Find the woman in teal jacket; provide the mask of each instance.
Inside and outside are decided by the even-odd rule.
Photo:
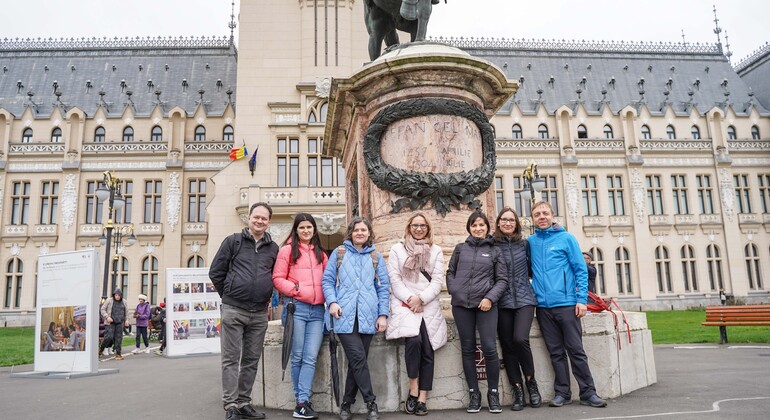
[[[334,316],[334,329],[340,340],[348,360],[348,371],[340,414],[341,420],[349,420],[352,416],[350,408],[359,389],[367,406],[368,420],[375,420],[379,417],[367,362],[369,347],[375,333],[386,331],[389,314],[389,278],[386,264],[383,258],[375,249],[372,243],[374,238],[371,225],[367,219],[360,217],[354,217],[348,226],[343,245],[331,254],[323,276],[322,286],[330,316],[325,318],[328,324]]]

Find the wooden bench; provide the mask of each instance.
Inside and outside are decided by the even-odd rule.
[[[706,320],[701,324],[704,326],[716,326],[720,327],[720,344],[724,344],[728,342],[726,326],[770,326],[770,305],[749,305],[747,306],[710,306],[706,307]]]

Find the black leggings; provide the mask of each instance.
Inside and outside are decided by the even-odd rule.
[[[465,308],[457,306],[452,306],[452,310],[460,340],[464,375],[469,388],[478,391],[478,381],[476,375],[475,353],[476,349],[476,330],[478,330],[480,340],[480,344],[486,363],[487,381],[489,389],[497,389],[499,381],[499,362],[496,344],[496,328],[498,321],[498,308],[494,305],[489,311],[484,312],[476,308]]]
[[[523,383],[521,373],[523,372],[525,377],[533,377],[535,372],[533,358],[530,346],[529,336],[534,316],[535,306],[529,305],[516,309],[499,308],[497,331],[502,350],[502,355],[505,366],[505,371],[511,385]]]

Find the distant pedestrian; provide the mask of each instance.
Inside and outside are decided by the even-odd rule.
[[[128,309],[123,298],[121,289],[115,289],[112,296],[107,299],[101,307],[100,312],[105,321],[105,329],[104,338],[99,347],[99,355],[107,347],[114,346],[116,356],[116,360],[123,360],[122,349],[123,327],[128,325]]]
[[[134,317],[136,320],[136,349],[131,352],[134,353],[139,353],[141,350],[141,344],[140,339],[144,341],[145,347],[145,352],[149,353],[148,327],[151,314],[150,306],[147,300],[147,296],[141,293],[138,297],[139,303],[136,308],[134,313]]]
[[[273,292],[272,273],[279,248],[267,231],[272,217],[272,209],[268,204],[260,202],[250,206],[248,226],[241,231],[225,238],[215,256],[210,267],[209,276],[222,300],[221,311],[221,350],[223,402],[227,420],[265,418],[265,414],[256,411],[251,404],[253,387],[268,325],[267,307]]]
[[[596,267],[592,263],[592,257],[591,253],[587,252],[583,252],[582,254],[584,258],[586,265],[588,273],[588,292],[596,293],[595,283],[597,275],[597,271]]]

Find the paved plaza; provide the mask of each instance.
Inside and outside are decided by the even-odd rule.
[[[119,368],[120,372],[116,374],[70,379],[43,379],[11,378],[11,372],[31,371],[32,365],[10,368],[0,368],[0,418],[14,420],[46,418],[64,420],[101,419],[224,419],[224,412],[221,407],[221,385],[218,355],[169,359],[150,354],[131,354],[121,362],[110,358],[99,363],[102,368]],[[543,407],[514,413],[505,408],[504,413],[496,415],[483,412],[472,416],[461,410],[431,411],[428,418],[457,419],[476,418],[480,419],[503,418],[536,419],[614,419],[639,418],[688,420],[703,419],[767,419],[770,412],[770,345],[727,345],[655,346],[658,384],[609,401],[609,407],[602,409],[583,407],[576,403],[560,408]],[[269,419],[290,419],[291,411],[265,410]],[[385,419],[405,419],[403,413],[388,413],[380,416]],[[320,418],[336,419],[336,415],[325,413]],[[356,415],[353,419],[364,419],[365,415]]]

